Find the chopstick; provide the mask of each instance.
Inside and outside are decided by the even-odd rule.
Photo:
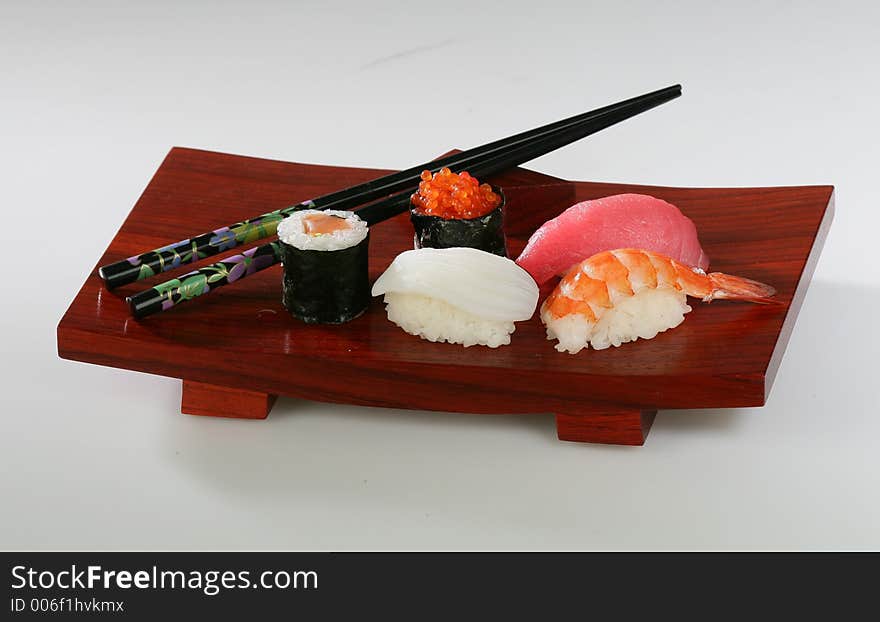
[[[181,303],[260,271],[282,261],[280,241],[262,245],[160,284],[126,298],[133,316],[140,318],[171,308]],[[665,100],[647,99],[632,104],[623,109],[613,110],[570,126],[566,126],[501,152],[473,160],[469,166],[454,166],[458,172],[466,168],[475,177],[485,177],[523,163],[654,107],[679,95],[681,87],[669,87]],[[355,212],[371,226],[408,210],[410,194],[406,191],[359,209]]]
[[[594,122],[600,125],[603,121],[614,120],[598,128],[601,129],[673,99],[681,95],[681,85],[675,85],[622,101],[433,161],[277,210],[207,232],[100,267],[99,275],[110,289],[146,278],[221,253],[234,247],[274,235],[278,224],[283,218],[300,209],[348,209],[400,191],[412,191],[418,186],[420,173],[426,169],[434,173],[445,167],[464,171],[486,158],[503,157],[504,152],[525,146],[560,131],[575,128],[586,122]]]

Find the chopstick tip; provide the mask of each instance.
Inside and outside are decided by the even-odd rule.
[[[137,318],[138,316],[136,310],[136,306],[133,294],[124,298],[124,302],[128,307],[132,317]]]

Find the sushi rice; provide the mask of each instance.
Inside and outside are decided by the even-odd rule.
[[[546,327],[548,339],[557,339],[556,349],[561,352],[577,353],[589,344],[596,351],[641,339],[653,339],[658,334],[681,324],[686,314],[693,309],[686,303],[686,296],[683,292],[670,288],[650,289],[646,288],[629,297],[620,299],[613,308],[605,312],[596,323],[591,323],[583,315],[575,313],[558,318],[542,307],[541,317]]]
[[[277,229],[278,236],[281,241],[302,250],[333,251],[347,249],[360,243],[368,235],[368,224],[352,212],[345,210],[318,210],[310,209],[295,212],[280,222]],[[314,235],[304,232],[303,220],[314,215],[336,216],[344,219],[349,227],[345,229],[340,229],[330,233]]]
[[[510,335],[515,329],[514,322],[495,321],[479,317],[461,310],[443,300],[417,294],[397,293],[390,292],[385,294],[385,299],[388,319],[410,334],[415,335],[432,342],[444,342],[461,344],[466,347],[474,345],[483,345],[493,348],[511,343]]]

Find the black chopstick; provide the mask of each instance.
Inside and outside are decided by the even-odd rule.
[[[126,298],[133,316],[140,318],[171,308],[181,303],[267,268],[281,261],[280,242],[275,241],[251,249],[158,285]],[[664,102],[653,100],[647,100],[625,110],[613,111],[582,122],[574,127],[565,127],[546,134],[526,144],[472,162],[466,169],[475,177],[486,177],[521,164],[656,106]],[[371,226],[409,210],[410,192],[403,192],[357,210],[357,214]],[[465,167],[453,166],[454,172],[461,172]],[[235,278],[231,282],[228,277],[234,274]]]
[[[278,223],[286,216],[300,209],[348,209],[400,191],[413,191],[418,184],[421,172],[429,169],[433,174],[445,166],[457,171],[468,170],[484,159],[502,158],[506,152],[520,148],[528,149],[536,140],[592,122],[601,129],[680,96],[681,86],[675,85],[600,108],[433,161],[284,208],[188,238],[99,268],[99,274],[109,289],[140,280],[257,240],[274,235]],[[531,159],[535,156],[521,160],[517,164]],[[572,141],[563,141],[560,146]]]

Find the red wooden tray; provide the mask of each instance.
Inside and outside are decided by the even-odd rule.
[[[657,409],[763,406],[832,220],[833,186],[730,189],[688,189],[566,181],[518,168],[490,180],[502,186],[508,198],[507,230],[511,255],[516,257],[534,228],[577,201],[635,190],[671,201],[694,220],[713,269],[769,282],[779,290],[777,305],[759,305],[729,302],[697,303],[682,325],[655,338],[601,351],[584,350],[578,355],[556,353],[538,318],[518,324],[510,345],[495,349],[431,343],[409,335],[388,321],[378,297],[363,316],[343,326],[308,326],[290,317],[280,304],[280,269],[278,265],[209,295],[140,321],[131,318],[123,297],[171,276],[165,274],[109,292],[93,270],[58,326],[58,352],[64,358],[183,379],[183,413],[264,419],[278,394],[323,401],[388,407],[481,413],[554,413],[559,439],[642,445]],[[168,155],[97,265],[102,265],[169,242],[379,176],[388,171],[295,164],[174,147]],[[375,279],[399,252],[412,247],[412,229],[406,214],[374,227],[371,237],[371,279]]]

